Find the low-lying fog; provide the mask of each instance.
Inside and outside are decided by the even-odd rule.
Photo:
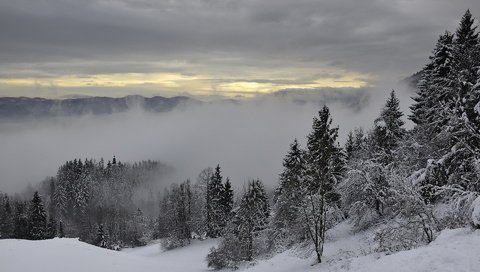
[[[332,92],[306,98],[312,102],[304,103],[297,102],[303,95],[280,97],[271,95],[249,100],[245,100],[240,103],[222,102],[208,103],[176,110],[166,113],[148,113],[139,108],[127,112],[108,115],[55,118],[47,120],[34,120],[0,123],[0,191],[11,193],[20,191],[30,184],[34,184],[49,176],[55,175],[59,165],[70,159],[79,158],[111,159],[114,155],[123,162],[130,162],[148,159],[159,160],[176,168],[176,176],[170,182],[179,182],[188,178],[194,179],[203,168],[220,164],[225,176],[230,177],[235,186],[240,186],[250,178],[260,178],[271,187],[275,185],[282,166],[282,160],[291,142],[296,138],[304,145],[306,136],[311,128],[312,120],[324,101],[330,107],[334,120],[334,124],[340,126],[340,142],[343,143],[346,135],[350,129],[359,126],[369,128],[379,113],[389,92],[387,88],[380,90],[352,90],[338,93]],[[412,93],[397,87],[397,93],[402,102],[402,108],[406,114]]]

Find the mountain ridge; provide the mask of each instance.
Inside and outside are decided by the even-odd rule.
[[[110,114],[118,112],[123,112],[139,106],[148,111],[157,112],[167,112],[179,107],[185,106],[188,104],[198,105],[204,103],[199,100],[184,96],[177,96],[168,98],[161,96],[146,97],[138,95],[132,95],[118,98],[110,97],[89,97],[61,99],[54,99],[35,97],[0,97],[0,118],[16,118],[39,117],[66,116],[75,116],[89,114],[99,115],[104,114]]]

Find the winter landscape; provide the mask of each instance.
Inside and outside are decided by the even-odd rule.
[[[222,0],[187,0],[165,1],[139,0],[90,0],[0,1],[0,271],[183,271],[244,271],[249,272],[336,271],[372,272],[389,271],[480,271],[480,5],[477,1],[415,0],[410,1]]]

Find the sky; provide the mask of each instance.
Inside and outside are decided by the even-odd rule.
[[[480,1],[476,0],[267,0],[17,0],[0,0],[0,96],[29,96],[58,98],[78,95],[118,97],[131,94],[172,96],[179,95],[246,97],[288,89],[315,90],[325,88],[367,88],[387,82],[397,82],[422,68],[439,34],[447,30],[454,31],[463,13],[469,8],[475,16],[480,16]]]

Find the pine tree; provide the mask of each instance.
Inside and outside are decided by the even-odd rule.
[[[107,240],[107,235],[104,229],[104,228],[103,224],[100,224],[97,231],[97,235],[95,240],[93,244],[99,247],[106,248],[108,247]]]
[[[221,174],[221,170],[218,164],[214,173],[208,185],[207,216],[207,236],[214,238],[219,237],[225,225],[224,214],[222,203],[222,196],[225,189],[223,183],[223,178]]]
[[[453,100],[456,94],[452,93],[455,85],[455,78],[453,72],[454,68],[453,45],[453,35],[447,31],[440,36],[430,59],[430,63],[423,69],[422,78],[418,86],[417,95],[412,99],[416,102],[409,108],[413,111],[409,118],[418,125],[426,125],[430,131],[437,133],[442,130],[447,123],[452,113],[454,103]]]
[[[353,155],[355,148],[355,142],[354,135],[352,131],[349,131],[345,145],[345,149],[347,160],[350,160],[353,156]]]
[[[9,198],[7,195],[3,196],[0,193],[0,239],[4,239],[13,238],[14,236],[14,223],[12,207],[11,207]]]
[[[19,239],[28,239],[30,238],[29,227],[29,223],[28,206],[26,202],[16,202],[15,205],[14,226],[14,238]]]
[[[47,226],[46,214],[44,209],[43,204],[38,192],[35,192],[30,204],[29,215],[29,235],[30,239],[35,240],[40,240],[46,238],[46,224]]]
[[[477,26],[474,26],[475,20],[472,15],[469,9],[467,9],[460,22],[460,24],[456,31],[455,36],[455,44],[460,45],[466,49],[470,48],[474,48],[478,43],[479,34],[476,32]]]
[[[50,216],[48,222],[46,230],[46,234],[45,238],[47,239],[51,239],[57,236],[57,223],[54,217],[52,216]]]
[[[230,219],[232,215],[233,204],[234,200],[234,195],[231,183],[229,179],[230,178],[227,178],[224,185],[224,190],[222,196],[221,202],[222,202],[224,218],[224,225],[228,224],[227,223]]]
[[[335,192],[334,187],[343,173],[344,168],[343,153],[336,143],[338,135],[338,128],[331,128],[332,121],[328,107],[324,106],[319,112],[319,116],[313,120],[312,132],[307,136],[307,164],[305,184],[303,188],[305,195],[302,205],[302,210],[303,222],[308,231],[309,237],[313,244],[316,253],[317,261],[321,263],[321,257],[323,253],[323,245],[325,241],[325,234],[327,227],[327,210],[329,205],[333,205],[339,201],[339,194]]]
[[[143,246],[147,244],[148,240],[148,228],[145,216],[140,208],[137,208],[136,212],[134,213],[133,220],[133,226],[130,226],[131,229],[130,229],[133,233],[133,238],[135,246]]]
[[[338,136],[338,127],[332,128],[332,121],[328,107],[324,106],[319,112],[319,116],[313,120],[312,131],[307,137],[307,146],[306,159],[307,163],[306,172],[306,180],[305,185],[310,192],[316,192],[320,191],[326,194],[328,201],[338,201],[338,196],[333,190],[334,185],[342,174],[344,170],[345,164],[343,160],[344,156],[342,150],[336,143]]]
[[[59,222],[59,226],[58,237],[60,238],[64,238],[65,236],[65,234],[64,225],[62,221]]]
[[[305,153],[301,148],[296,138],[290,146],[290,149],[283,161],[283,170],[280,176],[279,185],[275,193],[273,210],[274,214],[272,221],[275,230],[278,234],[280,239],[285,240],[289,244],[295,242],[299,239],[304,236],[303,228],[299,226],[299,217],[302,199],[304,198],[303,191],[298,188],[302,187],[306,168]]]
[[[403,114],[400,110],[398,97],[397,98],[393,89],[379,117],[375,121],[372,138],[373,138],[374,146],[378,149],[377,153],[380,152],[380,160],[387,163],[391,160],[391,152],[396,148],[398,143],[405,135],[405,131],[403,127],[404,123],[402,119]]]
[[[468,100],[468,104],[473,106],[472,107],[472,116],[470,120],[472,124],[472,129],[478,133],[480,130],[480,66],[477,71],[477,79],[476,83],[473,87],[469,97],[467,98]],[[480,145],[476,145],[476,147],[480,147]]]
[[[455,112],[459,118],[466,122],[468,122],[472,117],[475,103],[468,99],[477,80],[477,70],[480,65],[480,46],[479,35],[476,30],[478,26],[474,26],[475,20],[468,9],[463,16],[455,34],[453,55],[455,60],[455,71],[457,76]],[[458,127],[454,130],[464,129]]]

